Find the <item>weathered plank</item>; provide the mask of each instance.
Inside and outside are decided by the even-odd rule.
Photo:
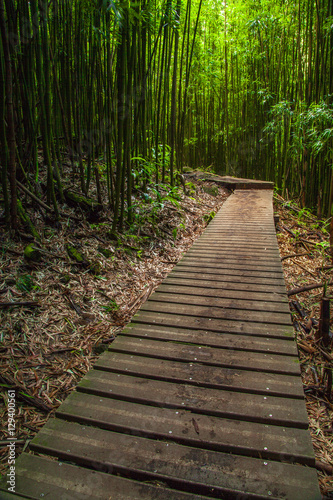
[[[217,416],[230,419],[243,420],[271,425],[278,425],[303,429],[308,429],[308,418],[303,400],[236,392],[229,390],[221,390],[199,387],[188,384],[175,384],[167,382],[97,370],[91,370],[78,385],[78,390],[100,395],[107,397],[110,395],[115,398],[147,405],[162,406],[166,408],[181,408],[198,413]]]
[[[258,256],[258,259],[271,261],[274,260],[280,260],[280,254],[277,248],[268,249],[265,247],[257,248],[259,247],[246,247],[246,245],[241,246],[241,247],[236,244],[227,243],[228,239],[223,243],[221,242],[217,243],[213,241],[204,243],[205,242],[200,243],[200,240],[192,245],[193,252],[196,251],[201,252],[205,252],[207,251],[216,253],[218,252],[239,258],[243,256],[246,257],[250,257],[256,255]],[[252,248],[252,254],[249,252]]]
[[[261,181],[249,179],[246,179],[228,176],[221,176],[205,172],[197,171],[192,172],[184,174],[187,179],[193,179],[213,182],[217,184],[225,187],[231,190],[246,190],[245,193],[251,192],[251,190],[262,190],[262,194],[266,192],[271,193],[274,187],[274,183],[269,181]],[[238,191],[234,191],[237,193]]]
[[[186,259],[200,262],[205,261],[208,263],[216,263],[232,265],[253,266],[257,267],[259,270],[263,268],[268,268],[271,270],[277,270],[281,271],[282,268],[280,262],[277,262],[276,258],[272,258],[271,260],[266,259],[261,259],[257,256],[245,254],[243,254],[237,257],[237,255],[230,255],[230,253],[216,250],[214,251],[208,249],[204,251],[187,252],[183,259]]]
[[[124,336],[120,336],[111,344],[110,349],[114,352],[132,353],[157,358],[183,361],[221,367],[239,368],[245,370],[262,371],[268,373],[295,375],[299,378],[300,372],[298,360],[287,355],[278,354],[235,351],[204,346],[200,346],[146,339],[137,339]],[[105,354],[97,362],[97,366],[100,366],[99,361],[105,359]],[[187,370],[191,376],[191,367],[187,366]],[[217,377],[220,377],[220,370],[216,370]],[[151,363],[150,359],[145,362]]]
[[[256,275],[252,273],[245,274],[240,271],[238,272],[234,271],[229,273],[219,272],[214,272],[214,269],[208,268],[203,269],[196,267],[178,266],[168,275],[171,277],[177,276],[186,278],[191,277],[198,278],[198,274],[202,279],[214,281],[227,282],[235,283],[240,286],[247,283],[252,285],[252,287],[259,285],[265,285],[269,291],[276,289],[279,292],[285,292],[285,283],[283,278],[269,278]]]
[[[176,286],[172,287],[164,286],[160,286],[148,299],[157,302],[165,302],[182,304],[205,305],[218,308],[237,309],[256,311],[269,312],[276,313],[277,307],[276,302],[261,300],[253,300],[251,294],[247,294],[247,298],[231,297],[221,297],[216,293],[218,290],[210,291],[204,288],[195,288]],[[290,317],[290,312],[288,304],[285,302],[279,303],[279,314],[286,314]]]
[[[259,234],[252,237],[248,236],[242,236],[233,234],[229,231],[222,232],[211,234],[205,233],[201,236],[200,241],[202,243],[208,243],[213,241],[215,245],[223,244],[227,238],[229,246],[235,245],[236,248],[258,249],[260,251],[270,250],[272,251],[277,250],[277,245],[272,239],[271,235],[264,236]]]
[[[236,191],[192,248],[149,299],[85,377],[30,444],[32,452],[56,457],[57,461],[24,453],[17,461],[17,498],[106,499],[182,500],[199,498],[316,500],[320,498],[304,400],[297,353],[273,222],[272,191]],[[0,486],[5,493],[4,480]]]
[[[260,336],[278,339],[294,338],[294,331],[291,325],[274,325],[265,323],[237,321],[231,321],[224,319],[219,319],[195,316],[189,316],[170,313],[160,313],[141,309],[133,316],[133,323],[157,325],[212,331],[218,332],[222,334],[229,333]]]
[[[141,306],[141,311],[157,312],[195,317],[214,319],[220,319],[234,321],[253,322],[269,324],[290,325],[290,313],[281,312],[272,312],[237,309],[218,307],[214,304],[214,300],[209,298],[207,300],[208,302],[212,301],[212,307],[207,302],[207,305],[200,305],[200,299],[197,299],[198,304],[163,302],[155,302],[152,297]],[[201,302],[205,302],[204,298]]]
[[[244,271],[246,276],[249,271],[252,276],[254,272],[261,276],[266,276],[270,277],[283,279],[283,273],[282,268],[277,266],[273,267],[266,263],[264,266],[259,266],[253,263],[247,262],[245,264],[240,262],[224,262],[223,258],[217,259],[208,259],[210,258],[200,259],[189,256],[185,256],[182,260],[178,262],[177,266],[183,266],[200,267],[201,269],[212,268],[216,270],[222,270],[227,274],[239,274],[235,271]]]
[[[200,286],[196,281],[194,285],[192,280],[184,280],[178,279],[175,283],[171,283],[172,280],[165,279],[160,286],[156,289],[156,293],[173,294],[189,295],[220,298],[229,301],[233,300],[235,305],[239,303],[239,301],[246,302],[250,300],[256,310],[259,307],[269,311],[271,307],[279,308],[283,312],[289,312],[289,308],[288,301],[285,294],[269,293],[238,290],[228,290],[210,282],[205,285]]]
[[[95,364],[93,368],[103,370],[149,378],[180,383],[187,383],[204,387],[229,390],[267,395],[290,397],[298,399],[304,399],[303,387],[298,372],[295,377],[284,373],[273,373],[264,369],[255,371],[250,369],[239,368],[236,363],[229,366],[220,365],[218,370],[212,365],[199,363],[199,358],[194,358],[193,362],[170,361],[170,357],[148,358],[144,355],[132,355],[133,351],[121,350],[118,343],[115,351],[104,353]]]
[[[245,283],[243,279],[242,282],[231,281],[227,281],[222,277],[214,276],[210,275],[210,277],[201,273],[189,273],[179,272],[177,267],[164,279],[163,284],[173,285],[174,284],[183,284],[187,286],[195,286],[221,290],[222,291],[236,291],[249,293],[252,292],[254,297],[256,293],[266,294],[268,301],[270,296],[275,301],[287,301],[286,290],[285,285],[275,286],[277,285],[261,285],[253,282]]]
[[[132,322],[122,331],[122,335],[140,338],[146,338],[169,341],[187,343],[191,345],[216,347],[238,351],[244,351],[279,354],[286,354],[290,356],[298,357],[298,353],[296,344],[291,337],[279,338],[279,339],[264,337],[259,337],[243,335],[238,335],[195,329],[189,329],[182,327],[176,327],[148,324],[136,324]]]
[[[23,453],[17,461],[16,466],[16,491],[20,498],[40,499],[45,498],[52,500],[111,500],[161,500],[197,500],[207,498],[193,493],[187,493],[132,480],[111,475],[104,472],[105,468],[97,465],[97,470],[91,470],[66,463]]]
[[[249,498],[259,495],[268,496],[274,491],[274,497],[283,497],[287,494],[295,499],[303,500],[305,494],[309,494],[307,487],[309,470],[304,467],[274,462],[268,463],[261,459],[242,457],[233,457],[227,453],[199,449],[174,443],[121,434],[110,431],[52,419],[42,430],[34,441],[34,449],[42,453],[54,453],[63,460],[69,460],[81,465],[100,469],[114,474],[126,472],[129,476],[139,475],[147,480],[158,480],[170,486],[185,488],[189,491],[221,498],[224,494],[239,490]],[[316,473],[311,470],[311,477]],[[244,470],[248,471],[244,477]]]
[[[104,387],[98,395],[87,392],[83,393],[75,392],[62,404],[56,415],[63,420],[87,424],[104,429],[152,439],[160,439],[195,447],[253,457],[300,463],[314,466],[314,461],[312,446],[308,431],[303,429],[224,418],[199,413],[195,411],[186,409],[183,400],[179,406],[172,408],[134,403],[126,400],[112,399],[104,396],[103,389],[110,394],[110,386],[106,377]]]

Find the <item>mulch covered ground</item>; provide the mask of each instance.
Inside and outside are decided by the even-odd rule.
[[[229,193],[225,189],[208,182],[197,181],[186,186],[186,195],[180,189],[175,199],[162,192],[158,204],[154,198],[137,212],[135,229],[115,238],[110,232],[111,214],[106,209],[97,221],[92,222],[84,218],[79,210],[61,207],[69,215],[56,227],[47,226],[40,213],[33,206],[28,212],[43,236],[41,244],[33,243],[42,250],[39,262],[30,262],[23,256],[24,248],[30,243],[24,233],[14,242],[4,230],[0,233],[2,253],[0,263],[0,311],[1,321],[0,344],[0,382],[2,390],[0,472],[5,473],[8,467],[7,389],[16,387],[17,403],[15,421],[16,450],[20,453],[93,364],[97,357],[107,346],[203,231],[209,220],[222,205]],[[333,498],[332,370],[333,366],[332,345],[325,347],[318,335],[321,302],[323,287],[291,295],[290,300],[301,363],[303,380],[320,485],[323,495]],[[279,218],[277,225],[278,238],[288,291],[292,291],[305,285],[330,282],[332,271],[328,245],[328,222],[319,222],[312,215],[300,210],[277,195],[275,199],[275,208]],[[66,245],[74,246],[85,258],[81,265],[68,255]],[[333,290],[329,285],[327,295]]]
[[[24,256],[24,250],[31,242],[25,232],[13,241],[6,232],[0,233],[1,243],[0,278],[0,382],[2,402],[0,417],[2,431],[0,437],[0,473],[8,471],[8,425],[7,394],[8,388],[16,388],[17,403],[15,421],[16,451],[20,453],[92,366],[99,354],[103,351],[151,293],[161,282],[201,233],[229,195],[228,191],[205,182],[187,183],[185,195],[182,189],[170,194],[161,188],[157,198],[153,190],[147,204],[138,199],[134,226],[125,228],[125,233],[117,235],[111,234],[112,214],[106,210],[97,221],[89,222],[89,217],[85,218],[80,209],[60,208],[69,216],[52,228],[46,224],[40,212],[31,206],[28,213],[42,236],[41,244],[33,241],[33,246],[41,251],[40,262],[28,261]],[[67,253],[67,245],[75,248],[84,258],[84,263],[75,262]]]
[[[307,211],[301,210],[296,206],[287,202],[277,195],[275,199],[275,206],[279,219],[277,226],[277,232],[280,251],[290,303],[301,365],[302,376],[311,431],[321,492],[328,498],[333,498],[333,413],[332,380],[333,361],[332,348],[332,331],[329,337],[329,345],[325,346],[319,334],[319,326],[321,311],[321,304],[324,290],[323,286],[307,291],[295,292],[310,285],[327,284],[327,297],[333,292],[333,268],[329,248],[329,221],[319,221]],[[332,330],[332,319],[330,323]]]

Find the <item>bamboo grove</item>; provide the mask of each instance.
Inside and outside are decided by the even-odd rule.
[[[1,202],[8,225],[15,228],[24,211],[21,201],[26,190],[38,199],[45,199],[44,207],[59,217],[59,207],[64,201],[64,187],[71,185],[85,196],[94,195],[101,204],[104,192],[114,213],[114,229],[133,217],[133,189],[139,187],[143,194],[152,183],[157,188],[165,182],[173,186],[184,166],[212,168],[215,172],[274,181],[284,195],[297,196],[303,205],[317,210],[320,215],[330,216],[333,198],[332,154],[333,122],[333,0],[205,0],[116,0],[0,0],[0,86]]]

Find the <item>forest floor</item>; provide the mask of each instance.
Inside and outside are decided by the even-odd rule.
[[[180,190],[160,193],[159,198],[142,205],[136,215],[136,226],[116,237],[110,233],[111,213],[105,210],[97,221],[89,221],[77,210],[63,206],[62,211],[68,213],[60,225],[51,227],[38,210],[31,206],[28,212],[42,235],[41,244],[33,243],[42,250],[39,262],[26,261],[24,250],[30,240],[23,232],[15,241],[0,228],[1,253],[0,268],[0,313],[1,321],[0,344],[0,384],[3,403],[0,415],[2,432],[0,436],[0,473],[4,474],[8,467],[7,389],[15,387],[17,400],[15,437],[17,437],[16,450],[20,453],[92,366],[99,355],[108,345],[191,246],[229,195],[228,191],[209,182],[188,183],[186,195]],[[328,387],[332,385],[333,355],[317,337],[322,287],[289,296],[299,351],[308,412],[322,495],[333,499],[333,468],[332,395]],[[277,227],[278,239],[288,290],[314,283],[329,281],[332,274],[329,257],[327,224],[275,195],[275,209],[279,216]],[[83,255],[85,262],[79,263],[70,258],[66,250],[69,244]]]
[[[275,213],[280,217],[277,226],[277,234],[280,251],[289,298],[301,366],[302,377],[313,445],[316,458],[316,463],[321,491],[325,498],[333,498],[333,405],[332,382],[333,363],[332,346],[332,331],[330,331],[330,346],[325,347],[318,335],[318,331],[323,293],[323,286],[294,293],[307,286],[327,283],[327,297],[332,290],[333,282],[332,276],[333,268],[329,251],[329,221],[320,221],[309,212],[300,208],[276,195],[274,199],[275,203]],[[330,328],[332,328],[333,321],[332,306]]]

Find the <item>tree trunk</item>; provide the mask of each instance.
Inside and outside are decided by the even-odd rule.
[[[0,0],[0,26],[4,56],[6,74],[5,79],[6,101],[7,129],[7,143],[9,152],[8,157],[8,163],[10,190],[10,220],[12,229],[17,229],[17,196],[16,173],[16,151],[15,130],[14,119],[13,96],[12,66],[10,52],[9,42],[5,17],[5,10],[3,0]]]

